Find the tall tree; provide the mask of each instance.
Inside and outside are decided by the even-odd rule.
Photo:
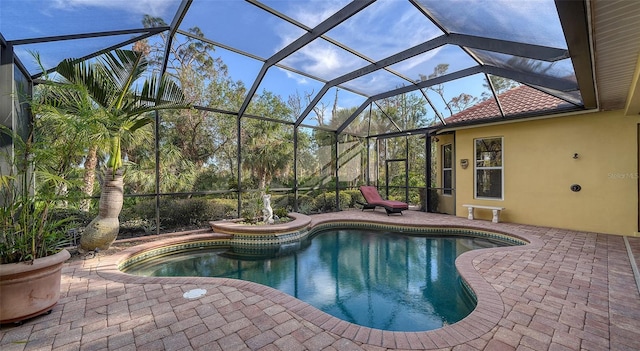
[[[54,94],[45,97],[44,102],[65,114],[73,114],[78,108],[76,98],[78,89],[86,91],[95,105],[100,111],[101,121],[108,132],[105,136],[109,141],[109,156],[102,186],[99,214],[86,228],[81,238],[79,250],[84,251],[108,248],[117,236],[119,228],[118,216],[121,210],[123,201],[123,141],[145,126],[153,122],[153,115],[148,113],[159,110],[185,108],[189,107],[181,88],[173,80],[166,76],[145,76],[147,72],[148,62],[142,53],[128,50],[116,50],[98,57],[96,62],[79,61],[71,59],[64,60],[56,67],[56,71],[62,78],[56,85],[61,88]],[[138,82],[142,82],[142,87],[137,89]]]
[[[160,188],[165,188],[164,182],[171,181],[182,191],[216,190],[236,187],[237,163],[237,116],[201,109],[164,111],[162,115],[159,132],[161,152],[160,166]],[[166,73],[180,83],[187,98],[196,106],[237,112],[247,92],[243,82],[232,80],[225,64],[220,57],[216,57],[216,46],[199,39],[205,37],[198,27],[188,28],[189,36],[176,35],[170,43]],[[159,38],[137,42],[135,46],[147,53],[151,67],[156,71],[161,69],[164,58],[165,48],[169,43],[167,36],[163,33]],[[162,19],[146,15],[143,20],[144,27],[153,27],[167,25]],[[151,144],[140,146],[140,154],[149,153]],[[169,150],[180,150],[180,157],[169,158]],[[137,179],[152,179],[142,174]],[[218,184],[213,184],[210,179],[216,179]],[[140,171],[145,173],[145,168],[140,167]],[[185,183],[190,179],[194,181],[190,184]]]
[[[293,160],[292,128],[282,124],[269,121],[257,120],[250,118],[244,118],[242,133],[242,167],[249,171],[259,189],[264,190],[269,184],[273,177],[288,174]],[[281,98],[270,92],[264,91],[261,95],[256,98],[249,113],[276,119],[286,120],[291,112]]]
[[[489,80],[490,80],[496,95],[499,95],[520,85],[518,82],[502,77],[493,75],[489,75]],[[491,92],[491,88],[488,82],[484,82],[482,86],[486,89],[484,90],[481,96],[483,101],[493,97],[493,94]]]
[[[220,57],[215,57],[215,46],[197,38],[205,38],[198,26],[188,29],[190,36],[176,36],[171,42],[169,58],[166,72],[179,82],[187,99],[197,106],[225,109],[231,111],[238,109],[246,93],[246,89],[242,83],[233,81],[230,77],[226,65]],[[216,113],[204,110],[190,109],[173,111],[163,114],[161,134],[164,142],[170,143],[181,149],[183,157],[198,167],[201,167],[223,157],[217,154],[230,151],[224,148],[231,137],[235,139],[235,135],[230,135],[226,121],[219,121]],[[166,34],[162,34],[159,41],[151,43],[147,40],[135,44],[147,51],[151,65],[155,70],[159,70],[163,63],[165,46],[169,44]],[[166,24],[161,18],[145,15],[143,22],[144,27],[166,26]]]
[[[427,90],[433,91],[438,96],[448,112],[450,116],[463,110],[475,104],[479,101],[477,97],[466,93],[462,93],[449,99],[447,97],[445,93],[445,88],[444,84],[437,84],[427,88]],[[418,81],[424,81],[436,78],[444,75],[448,73],[449,64],[441,63],[436,66],[431,74],[427,76],[420,74]]]
[[[104,127],[104,116],[94,103],[85,87],[68,83],[67,85],[40,84],[36,87],[31,107],[36,118],[34,128],[38,133],[37,137],[48,145],[51,157],[45,159],[48,169],[66,179],[72,173],[76,176],[82,175],[81,191],[83,198],[80,202],[79,209],[86,212],[90,209],[91,197],[93,193],[99,154],[108,149],[108,140],[105,136],[109,133]],[[60,100],[66,100],[67,108],[59,109],[49,105],[45,101],[54,99]],[[40,60],[39,54],[35,53],[34,58],[44,73],[46,72]],[[49,78],[46,74],[42,77],[45,82],[49,82]],[[78,169],[80,162],[84,162],[82,169]],[[67,195],[60,190],[59,195]]]

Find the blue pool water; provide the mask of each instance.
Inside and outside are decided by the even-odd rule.
[[[343,320],[360,325],[389,331],[427,331],[457,322],[469,314],[475,308],[475,301],[463,286],[454,264],[456,257],[471,249],[509,245],[491,239],[455,236],[451,237],[415,236],[380,231],[362,230],[332,230],[321,232],[291,248],[276,248],[258,253],[237,248],[203,249],[164,256],[134,264],[126,269],[127,273],[146,276],[200,276],[233,278],[251,281],[269,286],[291,295]]]

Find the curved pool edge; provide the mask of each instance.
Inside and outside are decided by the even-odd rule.
[[[299,241],[306,237],[310,228],[311,220],[309,216],[298,213],[289,213],[288,215],[292,221],[267,225],[249,225],[241,224],[236,221],[231,220],[213,221],[209,223],[213,231],[216,233],[226,234],[231,236],[230,243],[236,245],[252,246],[271,245],[279,245]]]
[[[224,286],[250,292],[262,296],[283,307],[300,318],[325,331],[361,343],[386,348],[382,343],[382,334],[391,335],[400,342],[409,345],[408,349],[422,350],[452,347],[479,338],[492,331],[503,317],[505,309],[503,301],[498,291],[484,279],[475,267],[476,261],[483,256],[497,251],[526,250],[541,246],[541,239],[520,232],[512,226],[488,225],[483,222],[476,221],[457,225],[448,225],[433,223],[409,223],[403,225],[411,227],[420,226],[426,227],[461,228],[473,230],[496,232],[528,241],[526,245],[475,250],[463,253],[456,261],[456,266],[462,278],[475,293],[478,305],[470,314],[458,322],[431,331],[403,332],[379,330],[350,323],[328,314],[303,301],[270,287],[247,281],[225,278],[195,277],[140,277],[121,272],[119,268],[121,263],[146,250],[173,245],[184,241],[213,240],[226,240],[230,236],[212,233],[158,240],[129,248],[115,255],[106,257],[99,262],[96,268],[98,275],[105,279],[123,283],[138,284],[168,284],[198,286],[212,285],[220,287]],[[310,229],[321,227],[325,224],[337,223],[343,221],[362,222],[394,225],[396,221],[392,218],[377,218],[373,220],[325,217],[314,217]],[[420,345],[414,345],[407,341],[416,338],[420,341]]]
[[[307,229],[311,223],[311,218],[306,215],[298,213],[290,213],[287,215],[293,219],[293,220],[289,222],[266,225],[246,225],[235,222],[237,221],[226,220],[209,222],[214,232],[233,235],[246,235],[249,230],[252,234],[273,235],[278,236],[296,231]]]

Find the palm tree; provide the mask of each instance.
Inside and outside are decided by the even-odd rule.
[[[60,86],[49,84],[39,85],[31,105],[32,112],[39,117],[35,121],[35,128],[38,132],[37,138],[49,145],[49,151],[56,157],[50,157],[45,161],[53,171],[66,179],[68,174],[73,171],[75,165],[84,159],[82,193],[87,197],[81,200],[80,209],[85,212],[89,212],[90,198],[93,194],[94,182],[99,150],[108,150],[108,139],[103,136],[108,134],[101,119],[101,112],[86,91],[80,87]],[[46,102],[59,101],[65,100],[66,108],[55,107]],[[60,191],[57,195],[66,195]]]
[[[97,110],[101,112],[98,122],[103,124],[105,133],[100,133],[98,137],[109,141],[109,156],[103,178],[98,216],[87,226],[80,240],[80,252],[101,249],[108,249],[117,236],[119,228],[118,216],[122,208],[123,200],[123,140],[134,136],[137,131],[154,121],[154,117],[149,113],[157,110],[187,108],[189,106],[179,85],[166,76],[144,76],[149,63],[142,53],[129,50],[116,50],[100,56],[94,63],[69,59],[64,60],[57,66],[56,71],[63,78],[56,83],[55,93],[43,98],[45,103],[69,114],[76,114],[78,110],[77,97],[79,92],[86,92],[91,98]],[[143,89],[136,89],[140,82]]]

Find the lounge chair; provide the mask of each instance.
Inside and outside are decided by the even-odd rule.
[[[408,209],[408,204],[400,201],[388,200],[382,199],[375,186],[360,186],[360,190],[366,202],[363,206],[362,210],[371,209],[375,209],[375,207],[383,207],[386,211],[388,215],[392,213],[400,213],[402,216],[402,211]]]

